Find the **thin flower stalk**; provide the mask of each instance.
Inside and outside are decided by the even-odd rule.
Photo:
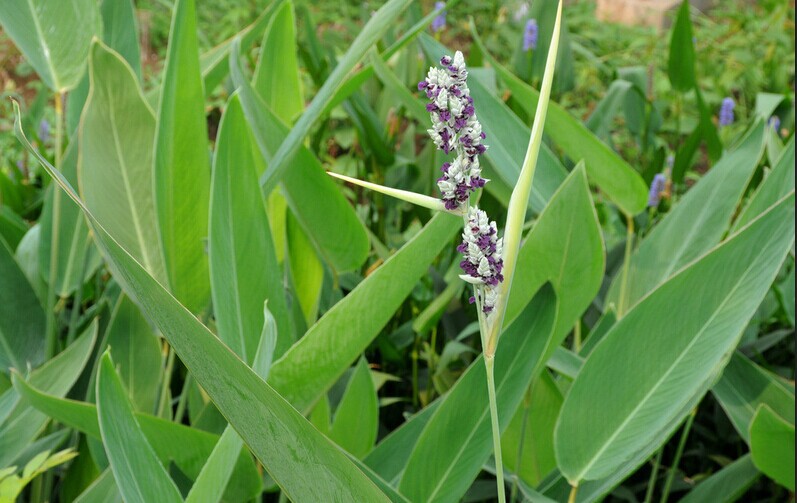
[[[462,241],[456,249],[464,256],[459,264],[464,273],[459,277],[474,286],[470,302],[476,304],[485,365],[496,468],[498,500],[502,503],[506,502],[494,373],[495,353],[502,326],[519,250],[525,215],[542,139],[542,135],[551,89],[560,33],[562,4],[560,0],[532,131],[520,176],[510,199],[504,236],[500,238],[496,222],[490,220],[486,213],[471,202],[471,196],[489,181],[481,176],[479,157],[488,149],[483,142],[486,137],[476,115],[474,104],[467,85],[467,71],[462,53],[458,51],[453,57],[445,56],[440,60],[441,68],[430,68],[426,78],[417,85],[430,101],[426,107],[431,116],[432,126],[427,131],[437,147],[445,153],[454,155],[453,161],[443,163],[437,184],[441,194],[439,199],[407,191],[398,190],[332,173],[334,177],[431,209],[457,214],[463,217]]]

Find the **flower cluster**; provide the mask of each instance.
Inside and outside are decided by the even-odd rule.
[[[729,97],[725,97],[722,102],[719,113],[719,124],[721,127],[728,126],[734,122],[734,113],[735,103],[733,99]]]
[[[666,178],[664,174],[658,172],[654,177],[651,184],[649,194],[648,203],[648,207],[657,207],[660,202],[662,194],[665,190],[666,186]]]
[[[538,40],[538,25],[536,19],[529,19],[526,23],[523,38],[523,48],[524,52],[528,52],[532,50],[536,49]]]
[[[482,289],[476,288],[476,295],[484,295],[479,299],[484,313],[488,314],[493,311],[497,298],[497,287],[504,279],[502,274],[503,266],[502,252],[503,248],[503,240],[498,238],[497,227],[495,221],[489,221],[487,214],[476,207],[471,207],[468,212],[467,219],[462,236],[464,241],[456,248],[464,257],[459,266],[467,273],[460,278],[474,285],[484,286]],[[470,298],[472,304],[476,300],[476,296]]]
[[[470,193],[484,186],[487,181],[482,178],[478,156],[486,151],[486,146],[481,142],[486,137],[476,116],[472,98],[466,83],[467,75],[463,54],[458,50],[454,57],[445,56],[439,61],[444,68],[430,68],[426,79],[418,83],[418,89],[425,92],[430,101],[425,108],[430,112],[432,119],[432,127],[428,132],[438,148],[448,154],[455,151],[456,157],[453,162],[443,164],[442,169],[443,175],[438,181],[445,207],[450,210],[458,209],[467,204]]]
[[[433,20],[431,24],[432,31],[436,33],[436,32],[440,31],[445,28],[446,24],[446,10],[442,10]],[[434,10],[443,9],[445,6],[445,2],[439,1],[435,3]]]

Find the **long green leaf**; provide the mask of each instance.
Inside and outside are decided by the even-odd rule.
[[[117,487],[111,470],[108,467],[93,483],[82,493],[74,500],[74,503],[122,503],[123,501]]]
[[[400,492],[414,502],[459,501],[478,474],[491,452],[492,446],[484,361],[481,357],[476,359],[445,397],[423,430],[408,461],[399,486]],[[551,336],[555,322],[557,300],[552,288],[546,287],[540,291],[503,335],[495,356],[495,372],[497,399],[499,406],[498,414],[502,429],[506,428],[539,366],[546,342]]]
[[[135,417],[149,443],[163,464],[173,463],[190,478],[198,477],[205,463],[218,443],[220,436],[143,413],[136,413]],[[92,404],[61,398],[44,393],[32,385],[31,381],[14,378],[14,387],[24,399],[34,407],[55,420],[83,433],[92,439],[100,439],[100,432],[96,406]],[[228,486],[223,499],[230,501],[241,501],[250,499],[261,490],[260,476],[248,450],[239,451],[237,458],[233,459],[233,483]]]
[[[279,341],[277,354],[281,355],[294,342],[282,280],[282,273],[278,264],[263,200],[257,182],[257,173],[263,164],[243,115],[238,95],[234,94],[228,103],[219,128],[213,171],[209,248],[211,280],[214,309],[220,339],[246,362],[251,362],[255,355],[263,322],[263,303],[267,299],[278,324]]]
[[[42,362],[44,355],[45,314],[33,288],[15,260],[13,252],[4,241],[0,238],[0,373],[7,374],[12,367],[21,372],[26,370],[28,365],[37,366]]]
[[[750,426],[750,439],[752,460],[756,467],[766,475],[793,492],[795,488],[795,427],[776,414],[767,405],[761,404],[758,409]]]
[[[289,166],[287,161],[291,160],[317,120],[327,104],[352,68],[357,64],[371,47],[375,44],[409,4],[410,0],[388,0],[369,20],[357,36],[336,67],[326,80],[308,107],[297,122],[274,155],[267,170],[261,177],[260,181],[265,193],[269,193],[271,188],[275,186]]]
[[[30,380],[49,393],[58,396],[64,396],[72,387],[86,365],[97,337],[97,323],[93,322],[75,342],[53,358],[31,373]],[[0,400],[3,405],[0,411],[9,406],[9,412],[4,422],[0,420],[0,466],[8,466],[34,439],[48,420],[47,416],[26,404],[20,403],[18,394],[13,390],[7,390]]]
[[[100,359],[96,393],[97,399],[97,410],[101,435],[114,477],[124,500],[129,503],[145,503],[154,501],[171,502],[183,502],[182,497],[141,430],[133,414],[132,408],[121,380],[115,370],[110,355],[107,351]]]
[[[729,464],[705,480],[701,482],[684,497],[678,503],[703,503],[707,501],[718,503],[735,503],[761,475],[753,464],[750,454],[748,454]]]
[[[230,351],[205,327],[170,295],[145,269],[112,238],[93,216],[68,183],[28,142],[17,119],[14,126],[17,137],[68,195],[81,205],[100,244],[110,261],[115,277],[130,295],[142,306],[198,382],[264,465],[289,498],[295,501],[321,501],[338,498],[353,501],[387,501],[385,495],[332,443],[322,435],[270,386],[264,382]]]
[[[83,75],[90,44],[93,36],[100,31],[100,18],[97,0],[60,0],[54,2],[50,0],[0,0],[0,24],[17,46],[45,84],[54,92],[63,92],[76,86]]]
[[[447,244],[461,227],[461,220],[449,214],[439,213],[433,217],[415,237],[371,274],[343,299],[325,313],[291,349],[274,364],[269,381],[275,389],[300,411],[307,411],[366,348],[388,322],[419,280],[427,271],[429,265],[435,257]]]
[[[171,290],[180,302],[194,312],[204,309],[210,297],[210,287],[208,277],[208,262],[204,242],[208,234],[208,214],[210,186],[210,168],[202,80],[200,72],[195,6],[194,0],[178,0],[175,5],[158,112],[153,165],[155,204],[159,233],[164,254],[166,270]]]
[[[641,243],[632,256],[628,273],[626,295],[621,299],[623,274],[616,275],[605,304],[615,303],[618,308],[618,315],[622,316],[650,291],[667,279],[670,275],[706,252],[718,243],[726,233],[731,219],[763,152],[764,124],[759,121],[735,150],[727,154],[684,196],[667,216],[661,220]]]
[[[669,51],[668,74],[672,86],[676,91],[686,92],[697,86],[695,62],[695,52],[692,25],[690,18],[690,1],[683,1],[679,9],[673,25]]]
[[[378,418],[379,406],[375,387],[367,361],[362,357],[355,367],[339,404],[336,410],[329,437],[333,440],[356,458],[363,458],[373,448],[378,431]]]
[[[321,257],[333,268],[339,271],[351,270],[362,265],[368,255],[369,243],[365,228],[349,203],[326,173],[318,158],[307,148],[300,146],[290,164],[292,168],[284,173],[282,180],[286,198],[293,212],[306,234],[314,243]],[[231,76],[240,93],[241,104],[261,153],[268,162],[273,162],[273,155],[289,134],[289,128],[268,108],[243,75],[237,44],[233,51],[234,56],[230,60]],[[332,221],[336,222],[334,226],[328,224]]]
[[[566,397],[555,433],[556,451],[560,469],[572,483],[603,478],[623,467],[629,472],[656,450],[660,442],[667,438],[713,383],[725,365],[742,332],[769,288],[794,240],[794,192],[747,227],[657,288],[616,324],[590,354]]]
[[[548,105],[548,113],[546,123],[546,133],[573,161],[585,160],[588,177],[625,213],[633,215],[643,210],[646,203],[647,189],[640,175],[615,152],[592,133],[583,124],[560,105],[552,101]],[[539,92],[518,78],[502,65],[489,53],[476,32],[473,31],[474,38],[479,46],[483,55],[500,78],[529,115],[533,115],[539,101]]]
[[[733,356],[725,369],[719,382],[712,388],[712,392],[728,416],[739,435],[749,443],[749,428],[758,407],[764,404],[793,425],[795,421],[795,395],[794,384],[787,382],[773,373],[767,371],[737,352]]]
[[[135,76],[128,64],[117,54],[95,39],[89,57],[90,91],[81,121],[79,133],[79,155],[78,175],[81,192],[87,207],[97,215],[98,220],[138,262],[163,285],[167,285],[164,262],[157,230],[157,219],[154,205],[152,163],[155,132],[155,118],[142,95]]]

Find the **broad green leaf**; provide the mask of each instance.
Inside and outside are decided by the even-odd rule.
[[[766,120],[769,119],[781,103],[787,97],[782,94],[778,94],[762,92],[756,94],[755,107],[755,114],[760,117]]]
[[[749,453],[729,464],[700,483],[685,496],[679,503],[703,503],[709,501],[717,503],[735,503],[758,478],[760,474],[754,465]]]
[[[767,405],[761,404],[758,409],[750,426],[750,441],[752,460],[756,467],[763,473],[791,491],[795,491],[795,425],[789,423],[775,413]]]
[[[210,286],[208,278],[208,262],[204,241],[208,235],[208,223],[210,184],[210,164],[202,82],[199,61],[195,6],[195,0],[178,0],[175,5],[158,111],[153,170],[155,207],[169,285],[176,298],[191,311],[198,312],[205,308],[210,296]]]
[[[674,89],[683,93],[689,91],[697,85],[695,73],[695,54],[693,32],[690,17],[690,4],[689,0],[684,0],[679,9],[672,30],[670,42],[668,66],[668,74],[671,84]]]
[[[45,313],[31,285],[14,258],[14,254],[4,240],[0,239],[0,373],[8,374],[12,367],[21,372],[25,371],[29,365],[38,366],[44,358]]]
[[[9,389],[0,398],[0,420],[5,416],[5,421],[0,421],[0,466],[8,466],[36,437],[48,420],[47,416],[26,404],[20,403],[19,396],[16,391]],[[82,372],[88,360],[97,337],[97,325],[96,320],[67,348],[32,372],[29,378],[35,385],[54,395],[62,397],[69,391]]]
[[[542,359],[544,363],[550,356],[552,352],[572,329],[573,325],[599,292],[604,272],[605,256],[599,223],[593,205],[584,167],[581,163],[560,186],[540,215],[520,249],[505,319],[511,321],[520,313],[536,292],[545,282],[551,282],[559,297],[556,328]]]
[[[295,288],[297,299],[307,324],[312,325],[316,320],[324,273],[323,265],[317,256],[312,244],[304,233],[293,213],[289,212],[286,216],[287,244],[291,274]]]
[[[116,368],[129,396],[134,409],[151,414],[155,411],[161,379],[162,356],[160,342],[151,327],[138,308],[124,293],[116,303],[106,333],[107,344],[115,356]]]
[[[125,501],[129,503],[143,503],[155,501],[172,502],[183,502],[179,491],[158,459],[156,453],[148,442],[135,418],[132,408],[121,380],[115,370],[109,352],[106,351],[100,360],[98,376],[96,385],[97,411],[102,439],[117,485]]]
[[[290,124],[302,111],[304,106],[301,81],[298,68],[294,9],[292,1],[288,0],[283,2],[273,15],[265,31],[254,76],[253,86],[266,104],[283,122]]]
[[[215,503],[221,499],[233,473],[234,464],[243,446],[243,441],[232,426],[228,424],[198,476],[186,498],[187,503]],[[264,306],[264,321],[262,333],[252,368],[263,380],[267,378],[273,358],[277,340],[277,328],[275,320],[266,306]]]
[[[337,498],[354,501],[387,501],[386,496],[330,441],[320,433],[270,386],[265,383],[173,297],[129,254],[113,239],[94,217],[69,184],[29,143],[17,119],[15,123],[15,135],[36,157],[50,175],[84,211],[99,244],[109,258],[115,277],[131,297],[139,303],[174,349],[181,360],[284,491],[294,501],[323,501]]]
[[[82,493],[74,500],[74,503],[121,503],[123,501],[116,485],[113,473],[109,467]]]
[[[751,224],[654,290],[614,326],[588,357],[566,397],[555,433],[556,454],[560,469],[571,483],[603,478],[623,467],[629,472],[656,450],[661,442],[669,436],[715,381],[775,277],[794,240],[794,192]]]
[[[543,478],[556,468],[553,439],[554,428],[564,397],[549,372],[543,371],[532,383],[522,404],[517,410],[502,437],[502,453],[504,465],[524,482],[533,487],[537,486]]]
[[[755,193],[750,199],[747,205],[734,223],[732,229],[737,230],[741,228],[795,188],[795,141],[792,137],[772,169],[761,183]]]
[[[363,458],[374,446],[378,430],[378,424],[379,406],[375,387],[367,361],[362,357],[355,367],[346,387],[345,391],[335,412],[329,437],[356,458]]]
[[[422,102],[408,90],[395,74],[382,59],[376,51],[372,51],[370,55],[370,61],[373,71],[385,87],[385,92],[389,92],[392,98],[398,101],[406,110],[409,116],[416,120],[420,124],[428,124],[430,116]]]
[[[214,448],[218,444],[219,436],[143,413],[136,413],[135,417],[148,441],[163,464],[174,463],[183,473],[192,478],[197,477]],[[21,379],[14,379],[15,389],[34,407],[58,421],[85,434],[92,439],[101,439],[96,405],[57,397],[43,393],[28,382]],[[239,451],[233,470],[233,484],[229,485],[225,494],[225,501],[243,501],[249,499],[261,491],[260,478],[253,461],[247,450]]]
[[[0,25],[14,42],[45,84],[53,91],[62,93],[76,86],[83,75],[90,44],[92,39],[100,30],[100,18],[97,0],[0,0]]]
[[[28,230],[28,226],[26,222],[9,207],[0,203],[0,239],[4,239],[11,249],[15,251],[21,241]],[[2,199],[2,194],[0,194],[0,199]]]
[[[362,265],[368,255],[369,243],[365,228],[349,203],[326,173],[318,158],[307,148],[300,146],[293,160],[289,162],[292,168],[285,172],[282,178],[285,197],[306,234],[313,242],[321,258],[337,271],[351,270]],[[268,163],[273,161],[272,155],[280,146],[290,131],[262,101],[245,78],[241,67],[238,49],[234,49],[230,63],[232,79],[239,89],[241,104],[261,153]]]
[[[725,234],[742,196],[763,152],[764,124],[759,121],[735,150],[725,155],[674,207],[653,229],[641,243],[632,256],[628,273],[626,295],[622,296],[622,274],[616,275],[606,300],[604,304],[614,303],[618,308],[618,316],[622,316],[647,294],[681,268],[702,255],[717,244]]]
[[[39,250],[41,239],[41,225],[38,223],[31,227],[22,239],[16,249],[15,258],[20,268],[25,275],[34,291],[42,306],[46,303],[47,295],[47,288],[39,261]]]
[[[427,273],[428,266],[440,251],[446,246],[461,227],[461,220],[447,213],[439,213],[434,216],[419,233],[321,317],[293,347],[273,366],[269,382],[275,389],[300,411],[307,411],[369,345],[388,322],[422,276]]]
[[[615,152],[587,129],[583,124],[560,105],[550,100],[544,132],[574,161],[585,160],[588,177],[625,213],[633,215],[643,210],[647,200],[647,189],[640,175]],[[502,65],[487,51],[477,33],[473,31],[474,38],[479,46],[483,55],[500,78],[529,115],[533,116],[539,100],[539,92],[518,78]]]
[[[52,190],[46,197],[40,221],[42,236],[38,257],[40,270],[50,275],[51,259],[55,257],[55,292],[62,297],[68,297],[92,275],[101,264],[101,257],[91,242],[86,222],[77,205],[58,190]],[[62,161],[61,171],[71,183],[77,183],[77,170],[78,154],[77,141],[69,145]]]
[[[289,163],[294,157],[311,128],[319,118],[326,105],[331,99],[350,71],[375,44],[409,4],[410,0],[390,0],[371,17],[352,43],[335,68],[325,81],[307,108],[274,154],[265,173],[260,177],[260,183],[266,194],[280,181],[284,172],[288,171]]]
[[[277,261],[263,199],[257,183],[257,174],[263,163],[241,109],[239,97],[236,93],[229,101],[220,124],[214,161],[211,202],[209,251],[212,292],[214,311],[220,339],[246,362],[251,362],[255,355],[263,322],[263,303],[267,299],[277,321],[279,338],[277,355],[281,354],[291,346],[293,339],[282,280],[282,272]]]
[[[412,501],[460,501],[492,452],[492,442],[484,360],[479,356],[446,395],[422,432],[408,461],[398,489]],[[551,337],[555,322],[557,300],[552,288],[544,287],[503,334],[495,356],[495,382],[498,406],[498,416],[502,431],[506,429],[534,375],[538,370],[546,342]]]
[[[94,41],[89,60],[90,92],[81,121],[79,136],[80,153],[78,171],[81,192],[87,207],[98,216],[99,221],[139,263],[163,285],[167,285],[163,256],[157,230],[157,218],[154,205],[152,164],[155,133],[155,119],[142,94],[132,70],[122,58],[99,41]]]
[[[793,383],[789,383],[776,375],[762,368],[738,352],[736,352],[723,372],[722,377],[712,388],[713,393],[728,416],[740,436],[749,443],[749,428],[757,409],[761,405],[766,405],[781,417],[794,424],[795,420],[795,392]]]

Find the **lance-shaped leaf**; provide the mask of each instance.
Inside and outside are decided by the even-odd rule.
[[[413,501],[434,502],[458,502],[473,482],[492,451],[492,442],[484,360],[480,357],[476,359],[444,398],[420,435],[408,461],[399,486],[399,491]],[[495,356],[495,378],[499,421],[503,430],[508,425],[538,367],[546,341],[550,338],[555,322],[557,298],[549,285],[542,289],[506,332]]]
[[[63,92],[76,86],[83,75],[90,44],[93,36],[99,32],[100,26],[99,8],[96,0],[0,0],[0,24],[17,46],[45,84],[54,92]]]
[[[121,380],[115,370],[109,352],[106,351],[100,360],[98,376],[96,384],[97,410],[101,435],[109,462],[119,489],[126,502],[146,503],[151,501],[182,502],[179,491],[158,459],[153,449],[147,440],[133,414],[132,408]]]
[[[761,404],[758,409],[750,426],[750,440],[752,459],[756,467],[769,477],[790,490],[795,491],[795,426],[774,413],[767,405]]]
[[[522,169],[509,201],[507,217],[503,238],[504,248],[504,272],[505,281],[500,284],[494,319],[489,325],[489,333],[484,336],[487,345],[484,349],[486,354],[494,353],[502,328],[519,253],[526,211],[539,155],[543,134],[558,48],[561,23],[562,4],[560,0],[556,17],[540,94],[540,103],[537,109]]]
[[[155,205],[161,242],[164,254],[166,270],[172,292],[180,302],[194,312],[204,309],[209,298],[208,262],[204,241],[208,234],[208,213],[210,186],[210,167],[204,106],[204,94],[199,61],[195,6],[194,0],[178,0],[175,5],[159,107],[155,143],[154,170]]]
[[[711,386],[727,362],[744,329],[771,285],[794,240],[794,196],[793,192],[751,224],[654,290],[614,326],[590,354],[566,397],[555,433],[556,454],[560,469],[571,483],[607,477],[623,466],[627,474],[657,449],[660,443],[670,435]]]
[[[725,155],[678,203],[666,217],[659,222],[642,242],[632,256],[628,272],[626,294],[622,296],[622,274],[616,275],[607,298],[606,304],[614,303],[618,308],[618,315],[622,316],[642,298],[676,271],[703,254],[720,242],[727,230],[732,217],[763,152],[764,124],[759,121],[735,150]]]
[[[708,501],[720,503],[732,503],[738,501],[751,485],[759,478],[760,474],[754,465],[751,456],[748,454],[727,465],[720,470],[701,482],[681,499],[679,503],[702,503]]]
[[[63,176],[32,147],[21,128],[16,104],[15,134],[29,152],[35,155],[47,172],[84,211],[99,245],[108,258],[115,277],[131,297],[139,303],[174,349],[181,360],[284,491],[294,501],[325,501],[338,498],[349,501],[388,501],[387,497],[330,441],[320,433],[270,386],[264,382],[172,296],[118,243],[113,239],[92,214]]]
[[[79,158],[78,175],[81,192],[86,204],[119,243],[162,284],[167,285],[163,257],[157,230],[157,220],[154,206],[152,165],[155,130],[155,118],[142,94],[133,71],[122,58],[96,39],[89,55],[90,91],[81,121],[79,133]]]
[[[333,440],[356,458],[362,458],[373,448],[378,431],[379,406],[375,387],[367,361],[361,357],[350,377],[343,395],[337,407],[329,436]]]
[[[263,163],[242,112],[237,93],[229,101],[221,121],[214,160],[210,224],[210,240],[209,247],[211,280],[214,309],[220,339],[246,362],[253,361],[263,323],[263,303],[267,299],[278,324],[279,342],[277,354],[281,355],[294,342],[282,279],[282,273],[277,260],[263,200],[257,182],[257,174]]]
[[[8,374],[11,367],[24,372],[28,365],[38,366],[44,358],[45,313],[33,288],[15,260],[13,252],[2,238],[0,241],[0,373]]]
[[[392,188],[350,177],[332,172],[327,172],[331,176],[365,188],[380,193],[423,207],[436,211],[443,211],[461,215],[461,212],[451,211],[447,210],[442,200],[440,199],[410,191]]]

